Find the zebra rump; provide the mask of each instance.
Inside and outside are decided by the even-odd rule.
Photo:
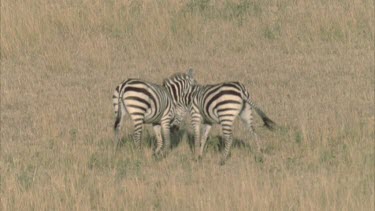
[[[123,121],[123,117],[128,113],[133,121],[134,129],[134,134],[133,138],[137,148],[140,148],[140,141],[142,136],[143,124],[152,124],[157,138],[157,146],[154,153],[158,154],[163,144],[163,138],[165,139],[164,148],[168,150],[170,143],[170,123],[174,116],[174,107],[171,96],[168,92],[165,87],[137,79],[129,79],[124,81],[116,87],[113,96],[113,103],[115,115],[116,117],[114,127],[117,144],[119,144],[120,138],[119,131]]]
[[[202,85],[194,84],[189,86],[189,81],[195,81],[191,69],[187,73],[177,74],[165,80],[164,85],[169,86],[166,88],[175,92],[172,96],[174,103],[178,105],[183,106],[188,109],[191,115],[194,132],[195,151],[198,155],[198,159],[202,156],[205,145],[210,129],[213,124],[221,124],[223,134],[225,141],[225,147],[220,164],[224,164],[228,156],[232,142],[232,132],[234,120],[238,116],[244,121],[249,131],[256,138],[258,147],[259,148],[257,136],[252,125],[252,109],[254,109],[259,115],[267,128],[271,130],[276,124],[259,108],[250,100],[250,96],[244,85],[238,82],[227,82],[210,85]],[[183,89],[180,87],[186,87]]]

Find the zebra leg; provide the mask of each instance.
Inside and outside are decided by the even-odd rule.
[[[203,155],[203,153],[207,139],[209,132],[212,126],[208,124],[204,124],[203,127],[203,131],[202,129],[203,133],[202,138],[201,137],[200,149],[199,153],[198,158],[201,158]]]
[[[233,131],[228,131],[223,135],[225,142],[225,146],[223,154],[219,164],[222,165],[224,165],[227,159],[230,152],[231,146],[233,141],[232,132]]]
[[[163,150],[165,154],[163,155],[165,155],[169,152],[171,147],[170,132],[170,118],[168,117],[166,118],[161,120],[161,127],[163,136],[164,144]]]
[[[224,165],[230,153],[231,146],[233,141],[232,132],[232,130],[234,119],[235,118],[231,119],[221,120],[220,124],[221,124],[222,127],[223,137],[225,141],[225,146],[223,154],[219,164],[222,165]]]
[[[253,121],[252,110],[251,106],[247,103],[245,103],[245,105],[243,109],[240,114],[240,117],[243,122],[244,122],[247,128],[247,129],[253,137],[255,139],[257,147],[258,152],[260,152],[260,142],[252,124]]]
[[[153,128],[156,136],[157,141],[155,151],[154,149],[153,155],[155,156],[159,155],[161,149],[163,144],[163,141],[161,131],[161,126],[157,124],[156,124],[152,126],[154,127]]]
[[[200,147],[200,132],[201,120],[201,116],[198,112],[192,114],[192,122],[194,133],[194,146],[195,150],[194,150],[196,157],[197,159],[198,157],[198,151]]]
[[[138,119],[140,120],[135,120],[134,123],[134,131],[133,138],[135,145],[136,149],[139,150],[141,149],[141,144],[143,128],[143,119]]]

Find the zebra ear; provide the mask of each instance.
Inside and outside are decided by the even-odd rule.
[[[191,67],[187,70],[187,74],[188,76],[193,78],[194,72],[194,71]]]

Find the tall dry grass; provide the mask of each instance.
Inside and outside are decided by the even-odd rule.
[[[161,1],[69,1],[18,1],[2,0],[1,5],[1,120],[0,197],[2,210],[217,210],[374,210],[374,168],[375,164],[374,137],[374,6],[372,1],[347,0],[339,1],[296,1],[198,0],[185,2],[165,0]],[[217,165],[220,148],[220,127],[213,128],[204,160],[198,163],[193,161],[186,133],[165,160],[155,161],[151,158],[152,131],[145,133],[142,153],[134,152],[132,142],[125,137],[125,145],[118,154],[113,154],[113,112],[111,98],[114,87],[125,78],[134,77],[160,83],[162,79],[176,72],[183,71],[192,66],[200,83],[214,83],[228,80],[241,81],[247,86],[253,98],[280,127],[278,131],[270,132],[262,128],[258,117],[256,130],[263,141],[264,157],[256,160],[252,147],[253,143],[241,123],[236,123],[235,132],[236,143],[229,161],[222,167]],[[131,122],[127,121],[124,134],[131,134]],[[243,147],[241,143],[249,139],[251,147]]]

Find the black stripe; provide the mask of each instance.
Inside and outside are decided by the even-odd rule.
[[[176,96],[176,99],[180,99],[180,96],[182,91],[182,87],[180,86],[181,84],[180,85],[180,80],[175,80],[175,81],[174,85],[175,83],[177,90],[177,95],[179,96]]]
[[[135,115],[139,116],[139,115],[143,117],[144,115],[144,113],[140,112],[136,112],[129,114],[131,115]]]
[[[121,85],[120,89],[121,90],[129,83],[131,83],[129,82],[133,79],[129,79],[127,80],[123,83]],[[119,93],[120,92],[122,91],[119,91]]]
[[[135,105],[130,105],[132,104],[126,106],[132,108],[140,109],[145,112],[147,111],[147,109],[143,107]]]
[[[218,93],[213,97],[212,97],[206,105],[206,111],[208,111],[209,107],[212,103],[213,102],[224,95],[234,95],[240,97],[241,97],[240,93],[237,92],[232,90],[224,90],[226,91],[221,91]],[[217,107],[216,105],[215,108]]]
[[[170,86],[172,90],[172,95],[173,93],[174,100],[177,100],[177,91],[175,85],[174,87],[174,83],[173,85],[171,84]]]
[[[231,111],[238,110],[237,108],[224,108],[222,109],[218,109],[217,111],[218,113],[227,111]]]
[[[136,127],[143,124],[144,120],[143,118],[136,118],[138,119],[133,119],[134,123],[138,121],[141,121],[139,123],[134,125]]]
[[[222,131],[225,135],[225,132],[230,132],[231,134],[232,130],[232,127],[228,125],[223,126],[222,124]]]
[[[235,82],[231,82],[227,83],[219,84],[215,85],[211,85],[214,86],[210,88],[212,88],[216,86],[217,87],[207,93],[206,96],[208,96],[215,92],[219,89],[225,87],[231,87],[237,89],[239,91],[240,91],[238,86],[234,85],[237,83]]]
[[[134,100],[142,103],[147,105],[148,108],[152,108],[151,107],[150,103],[143,99],[138,97],[132,96],[128,96],[130,97],[126,97],[125,100]]]
[[[217,104],[213,109],[219,108],[218,107],[223,105],[226,104],[240,104],[243,102],[240,102],[232,100],[227,100],[223,101]]]
[[[144,94],[148,96],[153,102],[155,106],[155,110],[157,110],[157,106],[158,106],[156,102],[156,100],[153,96],[148,90],[144,88],[132,87],[126,87],[125,90],[125,92],[130,91],[139,92]]]
[[[218,87],[214,88],[206,93],[205,96],[209,96],[213,94],[215,92],[221,88],[221,86],[216,86]]]
[[[221,120],[220,123],[222,126],[226,126],[224,125],[231,126],[227,124],[224,124],[224,122],[225,122],[229,123],[227,122],[232,123],[234,122],[231,120]]]
[[[129,79],[127,82],[128,85],[132,84],[130,85],[138,84],[147,85],[147,83],[139,80],[137,79]]]
[[[223,88],[224,86],[228,87],[232,87],[238,89],[240,89],[240,84],[237,82],[226,82],[228,83],[224,83],[222,84]]]
[[[191,89],[189,93],[187,96],[187,103],[189,106],[192,102],[192,95],[193,93]]]
[[[226,114],[220,115],[219,113],[219,118],[226,117],[232,117],[235,115],[231,114]]]

